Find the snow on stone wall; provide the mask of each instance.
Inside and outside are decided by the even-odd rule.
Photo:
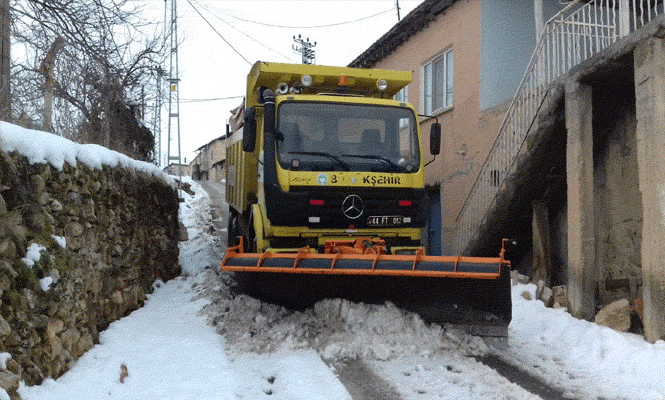
[[[100,330],[142,304],[155,279],[167,280],[179,274],[178,255],[178,198],[173,180],[152,164],[137,161],[95,145],[80,145],[49,133],[27,130],[0,121],[0,331],[1,351],[9,355],[4,368],[0,368],[0,386],[11,394],[17,389],[19,379],[32,386],[47,377],[58,377],[68,370],[79,357],[97,341]]]

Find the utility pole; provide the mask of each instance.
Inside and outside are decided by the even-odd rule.
[[[293,38],[294,42],[298,45],[292,45],[292,48],[295,53],[301,54],[302,64],[313,64],[315,59],[315,51],[313,48],[318,44],[315,42],[311,43],[309,39],[303,40],[301,35],[299,34],[297,38],[294,34]]]
[[[11,26],[10,15],[10,0],[0,0],[0,27],[1,31],[0,38],[0,120],[5,121],[10,121],[11,117],[10,62],[10,30]]]
[[[178,53],[177,18],[177,0],[171,0],[170,38],[170,59],[169,82],[170,86],[169,95],[169,110],[168,129],[167,152],[167,166],[172,161],[178,161],[178,166],[179,176],[182,176],[181,165],[181,145],[180,130],[179,107],[179,90]],[[171,156],[171,146],[173,126],[174,124],[177,135],[177,156]]]
[[[55,67],[55,63],[58,53],[61,51],[65,44],[65,39],[59,35],[52,44],[49,50],[40,65],[39,71],[45,78],[43,93],[44,99],[44,106],[42,126],[42,130],[46,132],[53,132],[52,120],[53,110],[54,82],[53,72]]]

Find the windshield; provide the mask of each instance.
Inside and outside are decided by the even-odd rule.
[[[415,116],[410,109],[401,107],[375,106],[347,104],[298,102],[284,102],[278,108],[278,130],[277,151],[280,164],[284,169],[311,171],[339,170],[346,171],[404,172],[416,172],[420,164],[420,158]]]

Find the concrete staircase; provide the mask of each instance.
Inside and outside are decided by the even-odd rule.
[[[513,235],[530,235],[531,202],[543,196],[546,190],[555,196],[562,196],[565,204],[565,131],[565,120],[563,110],[563,80],[572,68],[599,53],[654,19],[665,14],[665,7],[662,0],[597,0],[586,2],[575,0],[547,22],[535,49],[526,72],[518,88],[494,142],[471,190],[457,217],[456,238],[453,249],[458,254],[480,254],[496,252],[496,243],[508,230]],[[493,250],[485,249],[489,245]]]

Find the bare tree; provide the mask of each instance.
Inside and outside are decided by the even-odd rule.
[[[9,0],[1,0],[0,3],[0,120],[6,121],[10,119],[11,113],[10,71],[10,13]]]
[[[96,143],[128,153],[137,146],[125,142],[133,136],[126,132],[111,132],[112,125],[116,129],[131,125],[113,122],[113,118],[130,118],[129,114],[117,110],[130,108],[132,98],[138,98],[140,90],[151,83],[151,70],[161,62],[163,40],[157,34],[157,27],[141,20],[140,10],[130,0],[16,0],[12,5],[14,46],[20,50],[21,59],[12,68],[14,112],[15,119],[21,116],[29,123],[48,127],[53,117],[45,116],[49,104],[44,104],[44,97],[50,86],[56,99],[53,130],[60,135],[72,128],[72,118],[77,119],[77,140]],[[150,158],[144,154],[140,158]],[[135,111],[132,118],[137,119]]]

